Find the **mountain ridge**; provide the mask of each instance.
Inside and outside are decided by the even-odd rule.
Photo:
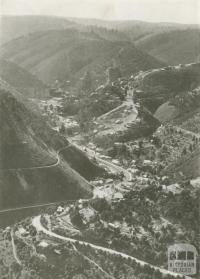
[[[10,61],[24,68],[39,78],[45,83],[53,82],[55,79],[59,79],[63,80],[70,79],[77,81],[81,78],[80,73],[90,70],[94,73],[94,79],[105,79],[105,72],[107,68],[113,65],[114,61],[117,65],[122,66],[122,75],[134,73],[140,70],[145,70],[158,67],[165,65],[152,57],[136,48],[131,42],[109,41],[101,37],[93,31],[89,32],[80,32],[74,29],[67,29],[69,30],[45,31],[37,33],[36,32],[12,41],[1,47],[0,52],[1,57]]]

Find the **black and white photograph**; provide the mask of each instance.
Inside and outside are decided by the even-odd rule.
[[[200,279],[200,0],[0,0],[0,279]]]

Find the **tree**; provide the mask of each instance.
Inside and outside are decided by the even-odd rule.
[[[192,152],[194,147],[193,148],[193,144],[190,144],[189,148],[190,152]]]
[[[65,126],[63,122],[59,130],[59,132],[63,134],[65,133]]]
[[[73,211],[70,216],[73,224],[77,226],[78,227],[83,227],[83,223],[82,218],[80,214],[78,209],[77,209]]]
[[[84,76],[82,82],[82,84],[81,89],[85,92],[83,93],[87,93],[91,91],[92,87],[92,79],[91,75],[89,71],[87,71]]]
[[[108,77],[108,82],[110,83],[115,81],[119,78],[121,77],[121,73],[119,68],[117,67],[110,67],[110,69],[109,67],[107,71]]]
[[[182,152],[185,156],[187,153],[187,148],[185,146]]]

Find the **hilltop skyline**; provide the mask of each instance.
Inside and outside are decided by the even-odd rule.
[[[93,18],[105,20],[138,20],[150,22],[172,22],[188,24],[200,24],[200,1],[196,0],[122,0],[69,0],[37,0],[33,1],[17,0],[0,0],[1,10],[1,15],[47,15],[67,17]]]

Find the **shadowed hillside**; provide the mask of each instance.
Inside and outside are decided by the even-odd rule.
[[[176,66],[169,66],[164,68],[142,72],[135,78],[135,82],[136,86],[141,90],[137,91],[136,89],[136,99],[138,99],[153,112],[155,112],[159,106],[168,101],[176,96],[181,94],[186,91],[191,90],[199,86],[200,82],[200,63],[193,63],[191,64],[182,65]]]
[[[47,86],[35,76],[34,76],[23,68],[13,63],[6,60],[1,59],[0,62],[0,75],[3,79],[4,80],[24,94],[24,96],[28,97],[32,97],[43,98],[49,95]]]
[[[31,204],[51,201],[67,199],[76,199],[80,197],[87,197],[91,196],[91,186],[81,175],[85,176],[85,179],[100,174],[102,170],[92,163],[89,160],[83,153],[72,147],[68,141],[50,128],[41,116],[39,111],[31,104],[22,98],[18,92],[1,80],[0,101],[0,123],[1,127],[0,140],[0,207],[4,208],[12,206],[19,206],[25,204]],[[72,149],[74,156],[69,155],[64,152],[62,158],[62,150]],[[59,156],[56,154],[59,149]]]
[[[142,76],[141,83],[144,88],[149,87],[162,86],[162,87],[167,89],[173,93],[173,92],[177,92],[191,89],[191,87],[195,88],[200,82],[200,63],[188,64],[175,67],[167,67],[164,69],[159,69],[142,74],[140,75]]]

